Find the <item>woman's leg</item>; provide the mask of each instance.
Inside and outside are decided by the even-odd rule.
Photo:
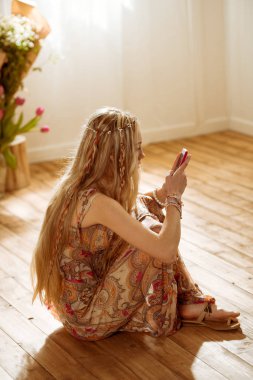
[[[91,291],[85,307],[80,306],[83,300],[87,300],[86,289],[77,300],[73,299],[75,310],[69,308],[67,318],[63,317],[62,321],[65,327],[70,333],[78,338],[86,340],[97,340],[105,338],[118,331],[141,331],[149,333],[153,336],[170,335],[180,328],[181,322],[179,305],[190,308],[195,303],[204,303],[205,297],[192,279],[179,254],[176,263],[170,265],[153,258],[149,255],[129,245],[127,249],[115,259],[106,275]],[[161,229],[164,216],[151,200],[141,199],[137,206],[136,218],[147,227],[158,233]],[[72,294],[80,294],[80,291],[73,291]],[[75,287],[80,285],[70,284]],[[68,289],[68,297],[71,289]]]
[[[156,272],[152,279],[150,288],[143,289],[143,293],[145,297],[146,302],[141,305],[133,315],[129,322],[120,329],[120,331],[150,331],[153,336],[163,335],[170,335],[180,328],[181,323],[180,316],[179,305],[190,305],[196,303],[202,303],[209,301],[214,303],[215,299],[208,295],[204,295],[192,278],[184,263],[179,251],[176,262],[170,265],[153,259],[153,268],[156,261],[160,267],[160,272]],[[151,197],[141,196],[138,200],[138,205],[136,214],[136,218],[148,228],[157,233],[161,230],[164,219],[164,215],[161,209]],[[160,293],[156,291],[156,286],[160,286],[162,290]],[[152,296],[154,300],[154,305],[150,304],[150,299],[152,301]]]
[[[177,260],[175,263],[175,278],[177,282],[178,288],[178,305],[186,305],[202,303],[207,302],[215,303],[215,298],[210,295],[204,295],[199,286],[195,282],[191,276],[185,264],[179,251],[178,252]]]
[[[179,315],[184,319],[193,319],[197,318],[203,309],[203,303],[208,302],[210,303],[212,312],[206,319],[215,320],[223,320],[232,317],[236,320],[236,317],[240,315],[238,312],[228,311],[222,309],[218,309],[215,303],[215,298],[210,295],[205,295],[194,281],[186,267],[179,251],[178,252],[177,261],[174,263],[173,268],[175,279],[177,283],[177,290],[178,294],[177,298]],[[153,198],[142,195],[140,198],[140,202],[145,205],[156,220],[159,220],[162,226],[165,216],[161,209]],[[161,226],[157,225],[151,226],[150,224],[151,229],[156,232],[159,233]]]
[[[178,292],[178,303],[183,304],[202,303],[208,300],[214,303],[215,299],[211,296],[204,295],[192,278],[184,263],[179,251],[178,252],[177,259],[172,267],[177,284]],[[154,199],[148,196],[143,195],[139,198],[139,202],[141,205],[138,209],[142,211],[137,216],[138,219],[142,219],[142,221],[146,226],[154,231],[154,232],[159,233],[162,227],[163,222],[165,217],[162,210]],[[150,213],[148,215],[146,211],[146,215],[144,218],[145,211],[145,207]]]
[[[177,317],[177,286],[174,276],[172,265],[165,264],[143,252],[129,245],[128,249],[118,256],[103,279],[94,291],[91,301],[86,308],[74,313],[72,321],[71,314],[64,324],[67,330],[73,335],[81,339],[90,340],[96,340],[105,338],[111,335],[117,331],[137,331],[148,332],[155,337],[165,333],[168,335],[176,331],[180,326],[180,322]]]
[[[160,335],[165,332],[168,334],[176,331],[180,326],[177,316],[177,284],[174,277],[173,265],[168,265],[129,245],[126,249],[117,257],[102,280],[98,282],[87,302],[86,294],[80,295],[80,291],[71,291],[70,286],[75,287],[80,285],[72,284],[67,284],[67,290],[66,297],[69,298],[69,293],[79,294],[78,299],[71,300],[75,308],[74,312],[68,307],[68,314],[64,320],[64,325],[68,331],[80,339],[91,340],[103,339],[117,331],[142,331],[149,332],[154,336]],[[137,213],[142,212],[142,222],[147,226],[161,228],[162,225],[154,214],[151,214],[144,204],[138,204]],[[85,305],[80,305],[85,298]]]
[[[91,295],[90,299],[85,306],[81,306],[81,302],[85,296],[79,294],[78,299],[72,299],[73,304],[69,305],[67,312],[61,313],[61,320],[65,327],[71,334],[80,339],[89,340],[97,340],[105,338],[111,335],[117,331],[138,331],[149,332],[154,336],[161,335],[164,331],[165,325],[169,333],[175,331],[179,328],[177,317],[177,287],[172,269],[163,263],[151,257],[147,254],[133,247],[129,246],[121,255],[119,255],[110,268],[104,279],[99,282]],[[68,285],[66,296],[69,298],[70,287]],[[79,286],[75,284],[69,284],[73,287]],[[72,294],[78,294],[74,289]],[[75,305],[75,311],[71,306]]]

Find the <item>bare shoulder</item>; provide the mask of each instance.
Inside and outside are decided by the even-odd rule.
[[[120,203],[104,194],[97,192],[91,196],[90,195],[89,204],[82,222],[82,227],[88,227],[95,224],[101,224],[107,227],[113,231],[124,239],[130,242],[129,237],[136,233],[139,229],[139,232],[144,230],[144,228],[139,221],[138,221],[124,209]]]
[[[101,224],[107,227],[118,235],[123,239],[133,245],[146,251],[148,246],[156,243],[157,234],[154,232],[143,227],[144,226],[125,210],[119,202],[101,193],[95,193],[91,199],[90,206],[81,226],[86,227],[95,224]]]
[[[89,208],[87,210],[85,217],[82,222],[82,227],[88,227],[95,224],[100,224],[101,222],[101,214],[105,213],[112,212],[114,207],[121,207],[121,205],[113,199],[102,193],[98,192],[96,192],[96,193],[90,196]]]

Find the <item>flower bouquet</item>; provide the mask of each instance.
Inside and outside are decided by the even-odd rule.
[[[35,27],[31,20],[25,17],[17,15],[12,15],[7,17],[0,17],[0,152],[4,157],[6,163],[10,168],[15,169],[17,165],[16,157],[11,153],[10,145],[18,134],[22,134],[30,131],[36,127],[40,120],[44,111],[44,107],[37,107],[34,118],[23,124],[23,112],[16,116],[17,107],[18,109],[25,103],[25,99],[20,97],[15,96],[16,92],[24,87],[22,81],[35,59],[40,49],[40,41],[35,29]],[[40,132],[48,132],[49,128],[46,126],[40,128]]]
[[[16,97],[10,101],[6,107],[0,108],[0,149],[5,159],[7,165],[13,169],[15,169],[17,165],[16,157],[12,153],[10,149],[10,144],[15,138],[18,134],[22,134],[28,132],[36,127],[42,116],[44,112],[44,107],[38,107],[35,112],[35,116],[30,120],[27,123],[23,124],[23,112],[21,112],[15,121],[15,114],[16,108],[21,106],[25,103],[25,99],[20,97]],[[49,127],[45,125],[39,128],[41,132],[49,132]],[[0,85],[0,96],[4,97],[4,90],[2,85]]]

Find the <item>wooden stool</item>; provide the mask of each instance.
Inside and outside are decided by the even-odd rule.
[[[16,156],[17,161],[17,165],[16,169],[12,169],[9,167],[7,167],[6,180],[6,187],[5,191],[12,191],[20,189],[29,185],[31,181],[30,178],[30,173],[29,164],[27,160],[26,145],[26,137],[22,135],[17,135],[14,141],[10,145],[10,149],[12,153]]]

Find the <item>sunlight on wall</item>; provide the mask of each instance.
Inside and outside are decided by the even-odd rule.
[[[121,23],[122,13],[123,10],[134,11],[135,0],[76,0],[70,5],[68,1],[64,0],[54,0],[53,2],[49,0],[37,0],[38,7],[47,18],[53,30],[44,42],[47,51],[42,53],[43,58],[38,60],[43,67],[47,61],[56,62],[66,56],[66,45],[64,42],[69,33],[80,31],[77,43],[79,46],[81,33],[88,33],[93,35],[92,38],[94,38],[94,33],[109,32],[115,29],[111,26]],[[46,57],[43,53],[47,53]]]
[[[132,11],[134,10],[134,4],[135,0],[121,0],[122,5],[129,10]]]
[[[116,0],[105,0],[101,2],[100,0],[94,0],[91,2],[86,2],[83,4],[83,8],[85,13],[85,22],[87,26],[93,25],[97,27],[105,30],[108,28],[109,24],[107,14],[108,10],[108,6],[112,6],[115,1]]]
[[[29,118],[36,107],[38,101],[46,110],[43,122],[51,126],[51,133],[44,136],[44,146],[51,146],[53,152],[56,146],[74,141],[79,135],[79,127],[90,113],[103,105],[111,105],[121,108],[123,104],[122,55],[122,15],[124,11],[131,13],[120,0],[74,0],[70,3],[66,0],[37,0],[38,7],[43,15],[47,18],[52,30],[46,39],[42,50],[35,65],[43,68],[43,73],[31,72],[25,81],[25,86],[29,92],[25,95],[28,99],[26,109],[26,114]],[[31,147],[38,147],[35,154],[39,157],[41,136],[37,134],[29,134],[28,142]]]
[[[110,25],[111,17],[121,17],[121,6],[127,9],[132,11],[134,8],[134,0],[96,0],[76,0],[74,4],[68,5],[68,9],[67,11],[69,16],[72,20],[81,21],[85,24],[86,27],[94,26],[103,30],[107,30]],[[58,4],[59,9],[60,4]]]

